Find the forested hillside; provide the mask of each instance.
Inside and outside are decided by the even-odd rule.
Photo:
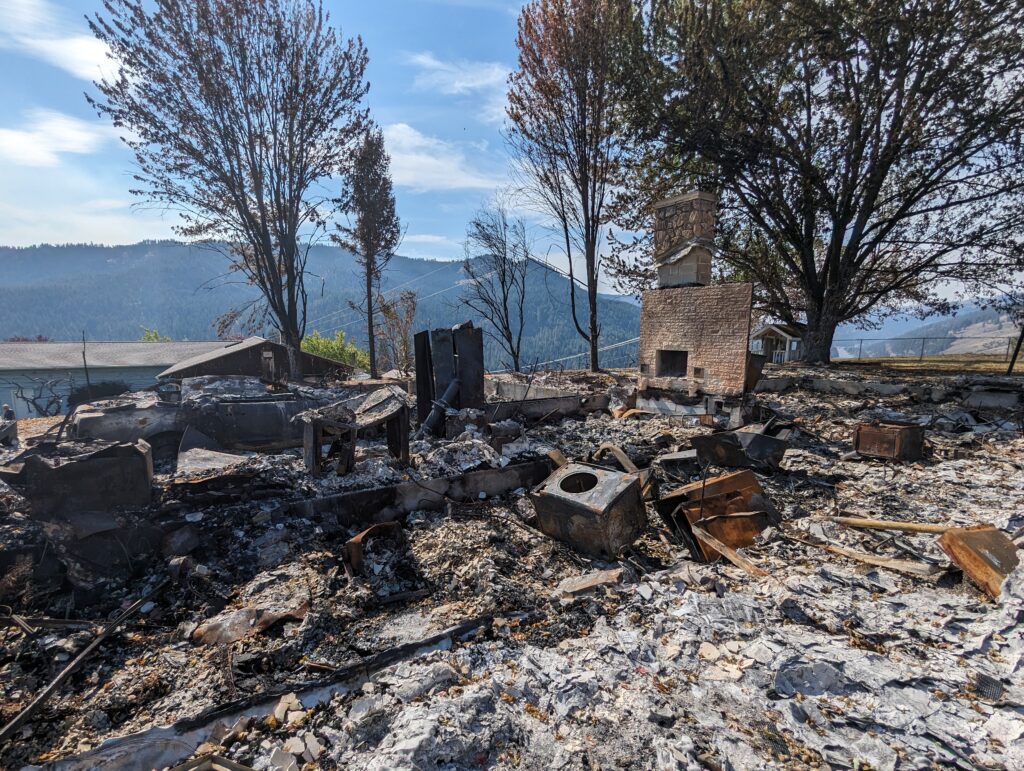
[[[219,315],[255,296],[254,289],[225,274],[226,258],[209,249],[172,242],[145,242],[128,246],[69,245],[20,248],[0,247],[0,338],[43,335],[55,340],[79,339],[83,332],[92,340],[137,340],[147,327],[175,339],[205,340],[216,338],[214,323]],[[573,327],[569,308],[567,278],[537,263],[529,273],[524,340],[524,362],[541,362],[585,350],[585,345]],[[360,286],[353,257],[336,247],[318,246],[312,250],[308,266],[309,328],[330,336],[339,328],[363,345],[365,336],[358,315],[349,308],[349,300],[357,300]],[[414,326],[419,329],[452,325],[471,317],[459,297],[465,290],[461,263],[413,259],[399,256],[393,259],[383,281],[384,290],[414,289],[420,299]],[[631,303],[607,297],[601,300],[602,345],[638,336],[639,309]],[[487,342],[488,367],[495,368],[502,365],[495,345]]]

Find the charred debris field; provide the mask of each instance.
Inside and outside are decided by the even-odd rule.
[[[250,377],[185,377],[177,394],[145,392],[82,407],[70,419],[8,435],[0,449],[1,767],[14,769],[309,768],[1024,768],[1024,573],[1018,551],[1024,526],[1024,446],[1020,379],[943,375],[887,376],[788,367],[761,379],[755,392],[729,402],[638,397],[633,373],[490,376],[473,407],[418,411],[410,382],[309,381],[273,387]]]

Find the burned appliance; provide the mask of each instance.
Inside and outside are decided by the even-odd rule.
[[[646,525],[646,514],[643,502],[640,474],[624,473],[603,467],[584,463],[566,463],[529,494],[536,508],[538,528],[544,533],[568,544],[578,551],[598,557],[615,558],[623,548],[633,543]]]
[[[854,449],[859,455],[892,460],[911,461],[920,460],[924,455],[924,428],[918,424],[890,421],[861,424],[856,427],[854,437]]]

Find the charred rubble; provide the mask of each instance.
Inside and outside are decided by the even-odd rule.
[[[82,405],[41,432],[7,431],[0,455],[0,759],[3,768],[91,769],[536,768],[1019,768],[1024,766],[1024,586],[1024,406],[1019,379],[952,375],[883,377],[866,370],[771,368],[749,353],[750,286],[708,287],[714,198],[701,194],[672,199],[657,208],[658,287],[645,294],[638,371],[484,375],[481,331],[470,324],[416,335],[416,379],[369,381],[312,361],[308,377],[282,378],[273,347],[260,340],[172,368],[154,389]]]
[[[451,395],[432,431],[420,431],[413,384],[347,381],[268,384],[250,376],[185,377],[176,388],[86,405],[46,433],[5,446],[0,480],[3,767],[84,768],[599,767],[1015,767],[1021,765],[1024,569],[1017,565],[1024,506],[1021,386],[1009,380],[943,376],[881,380],[788,369],[785,382],[763,377],[754,393],[723,400],[638,392],[633,373],[494,376],[478,384],[486,397],[465,408]],[[143,434],[180,428],[177,454],[158,454]]]

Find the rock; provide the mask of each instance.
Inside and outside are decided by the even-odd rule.
[[[279,771],[299,771],[299,766],[294,755],[281,749],[280,747],[275,747],[270,756],[270,767]]]
[[[306,748],[305,743],[302,738],[296,736],[292,736],[285,741],[283,745],[283,750],[294,755],[302,755]]]
[[[415,677],[408,678],[399,685],[395,692],[396,697],[403,702],[407,703],[440,686],[457,681],[459,677],[458,673],[448,664],[441,662],[437,662],[427,667],[425,671],[421,670],[417,672]]]
[[[612,569],[597,571],[585,574],[581,576],[566,578],[557,585],[555,592],[555,597],[565,600],[571,600],[577,596],[593,591],[600,587],[613,585],[621,583],[624,571],[621,567]]]
[[[309,762],[313,762],[317,760],[323,752],[324,748],[315,735],[311,732],[306,732],[304,739],[305,748],[303,754],[303,758]]]
[[[292,692],[281,697],[273,712],[273,716],[280,722],[285,722],[286,715],[291,711],[298,710],[302,710],[303,706],[296,693]]]
[[[379,695],[374,695],[368,697],[357,699],[352,704],[347,717],[353,722],[358,723],[378,713],[384,709],[385,703],[384,698]]]
[[[168,562],[168,571],[171,579],[179,584],[195,571],[196,563],[191,557],[184,556],[175,557]]]
[[[713,644],[706,642],[702,642],[698,649],[698,657],[709,662],[714,662],[722,655],[720,650]]]

